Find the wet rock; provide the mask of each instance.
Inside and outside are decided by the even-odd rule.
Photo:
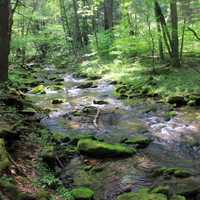
[[[118,81],[114,80],[112,81],[110,81],[109,84],[112,85],[117,85],[118,83]]]
[[[137,136],[133,136],[127,139],[124,139],[124,141],[122,141],[122,143],[129,144],[137,145],[137,147],[142,148],[148,146],[150,144],[151,140],[147,137],[143,135],[135,135]]]
[[[64,101],[61,99],[54,99],[53,101],[52,99],[52,104],[62,104]]]
[[[108,104],[108,102],[107,101],[99,100],[94,100],[93,103],[96,104],[101,105]]]
[[[177,106],[175,107],[179,107],[182,106],[187,105],[187,101],[184,96],[172,96],[167,98],[167,101],[169,104],[173,104]]]
[[[4,139],[0,139],[0,174],[6,169],[11,165],[9,164],[11,164],[9,159],[7,149],[6,151],[5,143]]]
[[[78,142],[77,146],[80,153],[96,157],[111,157],[126,156],[130,156],[136,153],[136,150],[133,148],[119,144],[110,144],[94,140],[88,139],[82,139]]]
[[[74,189],[71,191],[72,196],[76,199],[74,200],[93,200],[94,196],[94,191],[88,188],[82,187]]]
[[[45,86],[43,85],[38,85],[38,86],[32,89],[31,92],[34,94],[45,94],[46,93],[45,90]]]
[[[76,87],[80,89],[85,89],[90,88],[94,86],[93,83],[94,82],[86,82],[84,83],[83,83],[78,86]]]
[[[133,192],[125,193],[117,197],[117,200],[167,200],[167,196],[166,196],[163,194],[150,193],[148,190],[149,189],[142,189],[138,192],[134,193]]]

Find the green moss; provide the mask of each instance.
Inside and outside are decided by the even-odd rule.
[[[140,146],[138,147],[144,147],[148,145],[149,145],[149,144],[151,141],[149,138],[143,135],[135,135],[137,136],[133,136],[124,141],[124,143],[129,144],[135,144]]]
[[[125,193],[119,196],[118,196],[117,200],[167,200],[167,197],[165,195],[161,194],[151,193],[147,191],[149,190],[145,189],[141,189],[139,192],[135,193],[129,192],[131,193]]]
[[[32,89],[32,93],[35,94],[45,94],[45,86],[43,85],[38,85],[38,86]]]
[[[79,152],[85,154],[99,157],[104,156],[110,157],[121,156],[130,156],[136,153],[136,150],[133,148],[128,147],[123,145],[117,144],[110,144],[94,140],[90,139],[80,139],[78,143],[78,148]]]
[[[165,175],[174,175],[176,177],[183,178],[191,176],[191,174],[188,170],[180,168],[171,168],[163,167],[155,171],[154,175],[156,176]]]
[[[152,190],[152,193],[161,193],[167,195],[169,194],[169,190],[170,190],[169,186],[159,186],[155,188]]]
[[[10,162],[8,156],[8,152],[6,151],[4,139],[0,139],[0,174],[7,168],[9,167],[11,163]]]
[[[91,189],[83,187],[79,187],[81,188],[73,189],[71,192],[72,196],[76,199],[74,200],[92,200],[94,196],[94,191],[91,190]]]
[[[186,198],[184,196],[178,195],[173,197],[169,200],[186,200]]]
[[[165,116],[165,120],[169,120],[177,115],[178,114],[174,111],[168,111],[170,112],[166,112],[164,118]]]

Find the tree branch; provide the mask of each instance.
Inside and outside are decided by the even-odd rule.
[[[192,32],[198,41],[199,39],[200,41],[200,36],[198,36],[197,32],[193,29],[189,27],[188,26],[188,30]]]

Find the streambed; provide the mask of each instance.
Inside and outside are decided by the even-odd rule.
[[[70,74],[66,74],[62,71],[55,70],[51,67],[46,69],[39,78],[43,80],[46,84],[53,85],[55,82],[52,77],[56,74],[63,81],[59,90],[52,87],[46,88],[46,94],[29,95],[36,105],[50,110],[49,116],[42,119],[41,123],[49,129],[53,133],[57,132],[69,135],[71,137],[77,134],[92,134],[96,137],[110,143],[118,143],[123,139],[136,134],[140,134],[145,135],[152,139],[151,145],[141,150],[135,155],[129,158],[117,159],[96,159],[77,155],[70,160],[62,171],[61,179],[67,187],[86,186],[95,190],[95,200],[115,200],[120,193],[128,191],[136,191],[144,186],[152,187],[167,181],[160,178],[151,177],[152,170],[159,167],[180,167],[189,170],[193,176],[186,179],[176,179],[169,183],[175,188],[178,188],[180,184],[190,187],[195,187],[200,184],[200,109],[194,108],[176,108],[176,115],[170,119],[166,119],[166,114],[171,109],[170,106],[157,102],[151,99],[139,100],[134,103],[119,99],[114,96],[115,87],[110,81],[102,79],[95,80],[93,87],[83,88],[77,88],[81,85],[84,84],[89,80],[81,78],[75,78]],[[83,115],[79,112],[85,108],[90,109],[92,113]],[[52,99],[62,99],[64,102],[60,104],[52,104]],[[97,110],[99,112],[98,119],[94,122]],[[89,171],[88,166],[93,166]],[[194,199],[189,197],[188,199]]]

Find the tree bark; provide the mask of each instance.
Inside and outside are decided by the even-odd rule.
[[[161,26],[159,20],[158,12],[156,10],[156,4],[154,8],[155,8],[155,15],[157,28],[158,34],[158,41],[159,55],[161,60],[164,60],[164,53],[163,44],[162,35]]]
[[[104,0],[104,26],[105,30],[109,30],[112,29],[113,25],[113,0]]]
[[[172,50],[172,65],[175,67],[180,67],[181,64],[180,63],[179,46],[178,29],[178,22],[177,5],[177,0],[171,0],[170,4],[171,16],[172,32],[171,34],[172,42],[171,46]]]
[[[3,82],[7,80],[8,78],[8,70],[9,60],[10,42],[10,0],[1,0],[0,3],[0,82]]]

